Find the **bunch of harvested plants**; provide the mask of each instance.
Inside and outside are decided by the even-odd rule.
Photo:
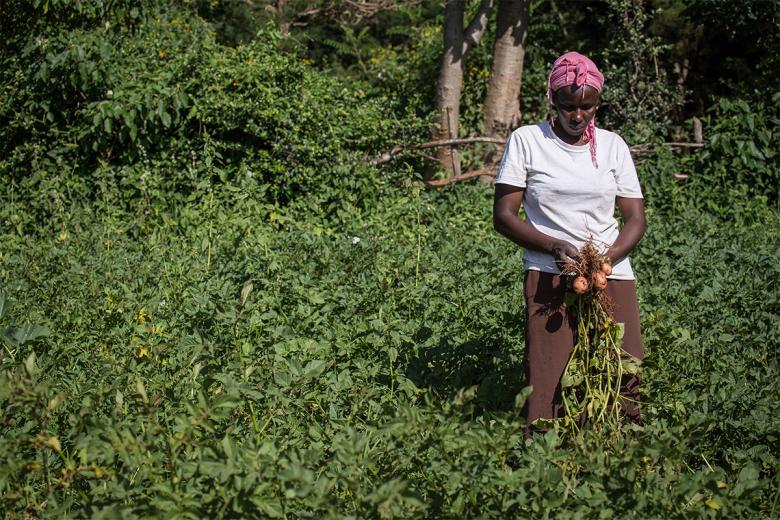
[[[566,308],[574,315],[577,325],[575,344],[561,381],[562,396],[566,415],[563,419],[564,424],[573,431],[577,431],[580,424],[586,420],[596,429],[607,427],[619,432],[622,421],[622,410],[620,388],[624,375],[638,373],[639,361],[622,349],[624,325],[613,320],[614,303],[606,293],[607,278],[612,272],[611,260],[598,251],[590,239],[580,251],[577,259],[571,259],[563,266],[562,273],[568,277],[569,289],[566,296]]]

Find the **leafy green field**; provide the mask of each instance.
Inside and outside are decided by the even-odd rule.
[[[629,513],[640,518],[773,517],[780,513],[777,398],[780,337],[780,214],[761,199],[737,200],[724,218],[684,204],[663,211],[650,208],[648,232],[635,255],[647,356],[643,388],[645,427],[616,441],[589,431],[565,441],[552,432],[524,442],[518,412],[523,394],[522,252],[491,230],[491,188],[464,185],[439,192],[422,192],[412,187],[393,187],[375,208],[327,221],[295,211],[272,213],[248,191],[223,186],[154,220],[96,204],[69,211],[66,219],[24,235],[4,225],[1,239],[0,282],[15,303],[1,324],[45,324],[51,335],[5,349],[2,358],[2,508],[8,517],[262,516],[295,518],[392,517],[609,517]],[[2,209],[4,221],[24,221],[24,208],[7,202]]]
[[[646,353],[642,390],[644,425],[618,437],[586,429],[574,439],[551,431],[525,441],[520,411],[525,398],[521,251],[491,229],[492,189],[475,181],[433,190],[419,188],[427,160],[409,153],[379,167],[369,160],[395,145],[421,143],[430,137],[442,17],[439,4],[386,18],[381,30],[347,27],[344,41],[335,41],[333,19],[286,36],[271,23],[270,1],[233,47],[219,42],[218,25],[200,15],[231,18],[221,2],[157,0],[105,2],[12,0],[3,14],[0,69],[0,456],[0,510],[5,518],[780,518],[780,419],[778,415],[780,334],[780,153],[780,94],[765,95],[777,68],[763,60],[739,78],[699,77],[692,84],[710,85],[694,97],[706,141],[696,153],[675,152],[659,143],[691,132],[684,84],[634,81],[640,66],[673,71],[672,47],[647,33],[578,22],[596,7],[563,2],[573,32],[562,41],[557,9],[536,1],[523,82],[523,118],[546,118],[545,81],[555,47],[590,41],[608,59],[610,81],[599,121],[640,148],[639,171],[648,210],[648,231],[632,258],[637,275]],[[480,133],[491,50],[484,44],[467,69],[460,135]],[[753,4],[730,17],[753,29],[770,8]],[[628,23],[644,3],[610,1],[610,15]],[[463,170],[483,165],[485,148],[463,146]],[[695,10],[671,15],[681,31],[699,20]],[[703,8],[714,21],[724,19],[731,3]],[[754,50],[774,48],[761,31],[754,31]],[[740,57],[723,70],[739,70],[755,62]]]

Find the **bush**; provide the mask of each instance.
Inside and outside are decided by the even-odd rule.
[[[643,3],[630,0],[610,0],[607,4],[607,26],[604,34],[608,39],[601,48],[601,67],[606,79],[599,116],[605,127],[620,133],[630,143],[647,143],[662,140],[668,135],[674,117],[681,108],[684,94],[681,87],[672,83],[662,65],[662,56],[668,50],[657,37],[649,36],[647,28],[650,18]],[[590,7],[594,11],[603,9],[602,5]]]
[[[253,43],[230,49],[215,44],[209,27],[196,18],[170,17],[163,12],[128,31],[109,31],[67,18],[61,33],[33,36],[27,53],[6,58],[0,100],[3,189],[0,193],[0,434],[0,507],[7,517],[68,517],[506,518],[632,516],[640,518],[775,517],[778,510],[780,417],[775,413],[780,349],[778,238],[780,215],[765,204],[777,175],[775,154],[776,105],[725,105],[709,119],[710,142],[701,156],[657,155],[641,166],[649,202],[648,231],[632,259],[637,273],[646,357],[642,396],[645,425],[617,437],[585,428],[579,437],[563,439],[553,431],[524,443],[519,415],[524,398],[521,250],[491,229],[492,190],[478,183],[425,191],[414,185],[379,192],[386,184],[361,160],[362,154],[387,144],[400,124],[354,86],[323,77],[296,57],[278,52],[279,35],[269,28]],[[733,198],[728,176],[735,166],[760,196]],[[690,168],[691,182],[679,186],[672,178],[676,168]],[[740,155],[753,144],[766,161]]]
[[[4,87],[0,96],[0,170],[8,178],[33,190],[56,193],[60,200],[91,200],[107,189],[119,189],[119,202],[146,200],[152,187],[159,192],[184,195],[205,189],[212,182],[238,182],[238,177],[248,177],[268,201],[284,204],[304,198],[309,206],[320,210],[344,204],[366,204],[375,198],[382,181],[364,158],[388,146],[400,124],[385,110],[382,98],[368,99],[359,86],[328,78],[307,65],[300,57],[280,50],[281,36],[272,28],[263,29],[252,42],[234,49],[216,44],[209,25],[184,11],[174,18],[160,11],[132,31],[107,31],[103,26],[68,30],[56,35],[30,37],[25,53],[11,60],[2,77]]]
[[[777,250],[779,217],[754,198],[734,204],[756,215],[756,222],[735,224],[689,204],[677,215],[654,210],[648,213],[648,232],[632,259],[637,274],[646,357],[643,387],[644,429],[614,437],[586,430],[580,437],[564,440],[552,432],[526,443],[522,440],[523,364],[522,252],[491,228],[492,190],[478,184],[434,191],[398,190],[373,209],[335,224],[324,224],[303,212],[263,220],[264,205],[237,188],[215,184],[212,197],[187,201],[151,224],[125,212],[105,216],[99,206],[68,213],[65,230],[44,228],[35,236],[17,234],[13,227],[0,226],[0,284],[17,303],[0,325],[44,324],[52,333],[0,350],[0,451],[6,464],[0,478],[0,507],[9,516],[145,517],[432,518],[508,518],[624,516],[643,518],[773,517],[777,511],[780,423],[776,410],[780,345]],[[0,219],[23,213],[24,205],[3,199]],[[132,231],[143,224],[152,228],[140,236]]]
[[[767,197],[770,202],[777,202],[780,191],[780,155],[777,151],[776,143],[780,137],[780,93],[776,93],[765,101],[722,98],[711,108],[703,121],[707,139],[705,148],[698,156],[698,166],[700,185],[710,185],[753,196],[758,195]]]

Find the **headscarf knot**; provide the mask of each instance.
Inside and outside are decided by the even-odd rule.
[[[575,71],[575,82],[574,80],[575,85],[579,87],[585,83],[587,78],[588,68],[587,63],[577,63]]]

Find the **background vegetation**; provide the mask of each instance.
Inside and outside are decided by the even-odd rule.
[[[522,252],[491,230],[491,187],[464,183],[432,191],[419,187],[425,158],[411,154],[379,167],[368,160],[397,143],[422,142],[430,135],[435,77],[441,50],[441,8],[430,2],[404,2],[366,17],[350,16],[339,2],[289,4],[284,19],[270,2],[11,0],[2,8],[0,82],[0,365],[0,508],[7,517],[543,518],[547,517],[772,518],[780,514],[780,420],[776,412],[780,342],[780,225],[778,153],[780,98],[776,91],[776,36],[776,4],[697,1],[532,2],[521,106],[526,123],[545,117],[544,84],[550,61],[565,49],[579,48],[603,63],[609,83],[599,123],[618,131],[632,144],[647,145],[638,165],[648,207],[649,230],[634,255],[646,351],[643,393],[645,425],[616,441],[590,431],[565,441],[553,432],[524,441],[519,413],[526,391],[523,380]],[[462,133],[478,133],[490,59],[490,34],[469,56],[462,111]],[[692,137],[692,115],[703,120],[705,147],[696,153],[676,153],[659,142]],[[477,166],[482,150],[474,148],[463,159]],[[707,23],[725,20],[726,33]],[[320,16],[304,14],[314,4]]]

